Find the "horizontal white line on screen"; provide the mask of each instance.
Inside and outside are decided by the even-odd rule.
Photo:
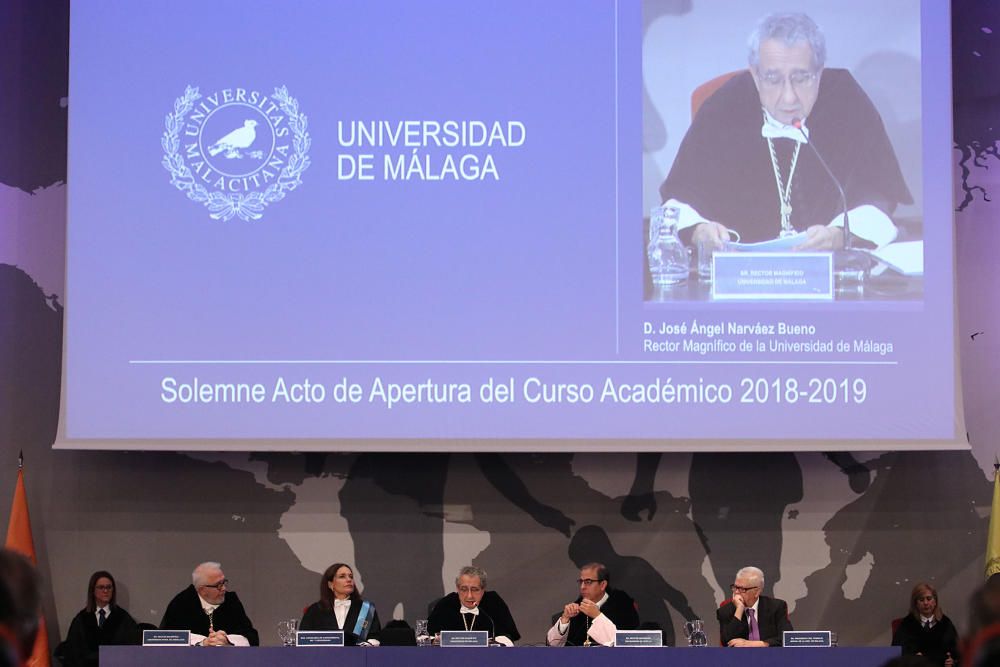
[[[132,365],[613,365],[798,365],[857,366],[891,366],[898,365],[899,361],[885,360],[689,360],[386,360],[382,359],[368,360],[360,360],[290,359],[286,360],[270,359],[226,360],[195,359],[159,360],[142,359],[128,361]]]

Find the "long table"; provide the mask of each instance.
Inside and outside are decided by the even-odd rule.
[[[625,661],[631,667],[651,667],[665,665],[673,667],[813,667],[879,667],[901,653],[899,647],[859,648],[790,648],[763,650],[712,647],[698,648],[633,648],[629,649],[521,647],[505,649],[385,647],[371,648],[291,648],[273,647],[251,648],[178,648],[119,646],[107,646],[100,649],[100,662],[103,667],[174,667],[178,666],[205,667],[308,667],[335,664],[339,667],[393,667],[403,665],[409,667],[508,667],[512,664],[528,667],[553,667],[571,664],[575,667],[604,667]]]

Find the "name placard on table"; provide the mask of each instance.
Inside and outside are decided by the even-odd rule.
[[[190,630],[167,630],[153,629],[153,630],[142,630],[142,646],[190,646]]]
[[[713,269],[712,298],[718,300],[758,300],[769,299],[818,300],[833,300],[834,290],[832,252],[718,252],[713,255]]]
[[[344,647],[344,631],[297,631],[295,647]]]
[[[626,630],[624,631],[616,631],[615,636],[615,647],[662,647],[662,631],[658,630]]]
[[[831,631],[785,631],[783,634],[783,647],[807,647],[828,648],[832,646],[831,635]]]
[[[488,631],[466,631],[441,631],[440,636],[440,647],[487,647],[489,644],[489,635]]]

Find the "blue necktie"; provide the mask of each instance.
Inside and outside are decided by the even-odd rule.
[[[106,614],[105,610],[103,608],[98,611],[98,628],[102,627],[105,622]]]

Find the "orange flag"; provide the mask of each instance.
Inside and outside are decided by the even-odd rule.
[[[5,546],[26,556],[37,566],[36,555],[32,535],[26,494],[23,477],[23,470],[19,460],[19,470],[10,515]],[[32,653],[26,664],[30,667],[51,667],[49,646],[46,627],[43,616],[40,620],[39,630]]]

